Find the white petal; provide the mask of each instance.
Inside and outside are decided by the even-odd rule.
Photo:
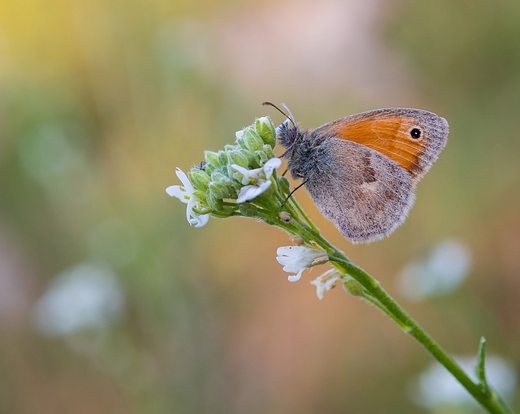
[[[251,185],[248,185],[241,188],[237,199],[237,203],[242,203],[250,200],[255,198],[258,194],[259,187]]]
[[[267,190],[271,184],[271,181],[266,181],[261,183],[259,187],[253,185],[249,185],[242,187],[240,191],[237,199],[237,203],[242,203],[253,199]]]
[[[177,176],[181,181],[186,191],[187,192],[191,195],[193,193],[194,189],[186,174],[179,168],[177,166],[176,170],[176,174]]]
[[[283,161],[279,158],[273,158],[269,160],[268,160],[263,167],[267,180],[268,179],[272,176],[273,171],[281,166],[282,162]]]
[[[291,282],[295,282],[299,280],[300,280],[303,270],[300,270],[296,275],[292,275],[288,276],[288,281]]]
[[[243,177],[241,183],[244,185],[248,184],[251,180],[255,180],[259,178],[259,173],[263,170],[261,169],[257,169],[249,170],[241,166],[232,163],[231,167],[236,170],[243,175]]]
[[[317,295],[320,300],[323,299],[323,295],[325,291],[328,291],[333,288],[340,279],[340,275],[337,269],[331,269],[326,272],[314,280],[310,282],[312,284],[316,286],[317,290]]]
[[[208,222],[209,218],[209,214],[201,215],[194,212],[193,209],[198,204],[198,200],[193,196],[188,203],[186,213],[187,217],[187,221],[193,226],[197,228],[204,226]]]
[[[295,275],[289,276],[289,281],[293,282],[299,280],[303,271],[304,270],[314,265],[319,264],[315,262],[318,260],[322,262],[327,260],[327,256],[325,252],[304,246],[285,246],[277,248],[277,261],[282,265],[285,272],[292,273],[298,273]]]
[[[323,252],[304,246],[285,246],[277,249],[277,261],[284,266],[283,270],[287,272],[297,272],[310,266],[312,261],[317,257],[323,256]]]
[[[262,194],[264,192],[269,188],[272,183],[272,182],[268,180],[261,183],[260,182],[259,189],[260,193],[256,195],[258,195]]]
[[[171,197],[175,197],[177,198],[184,203],[188,203],[191,197],[190,196],[182,187],[178,185],[173,185],[175,186],[169,186],[166,190],[167,194],[171,196]]]
[[[187,204],[186,209],[186,217],[188,222],[195,227],[202,227],[209,221],[209,214],[199,215],[193,211],[193,208],[199,205],[200,201],[194,194],[194,189],[187,176],[183,171],[178,168],[177,167],[176,172],[177,177],[181,180],[183,186],[176,185],[167,187],[166,192],[171,196],[180,199],[182,202]]]
[[[232,164],[231,167],[239,172],[244,175],[247,175],[249,171],[249,170],[244,167],[240,166],[236,164]]]
[[[192,217],[188,220],[190,224],[196,228],[199,228],[207,224],[209,220],[210,215],[209,214],[201,215],[197,215],[193,213]]]
[[[265,116],[261,117],[257,119],[261,124],[264,124],[270,126],[271,124],[269,117]]]
[[[298,247],[296,246],[282,246],[277,249],[277,255],[280,256],[288,256],[291,252],[293,247]],[[278,257],[277,258],[278,260]]]
[[[277,256],[276,258],[277,262],[281,264],[283,267],[283,271],[288,273],[293,272],[299,272],[302,267],[294,257],[284,256]],[[303,266],[304,270],[307,267]]]
[[[193,226],[195,224],[193,223],[194,217],[198,216],[193,212],[193,207],[195,206],[196,202],[193,198],[190,198],[186,208],[186,217],[188,222]]]

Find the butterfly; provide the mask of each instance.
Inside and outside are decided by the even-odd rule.
[[[288,161],[287,166],[293,178],[300,179],[323,215],[333,222],[345,237],[354,243],[372,242],[387,236],[403,223],[414,202],[416,185],[430,168],[446,144],[449,128],[446,120],[431,112],[408,108],[384,108],[348,116],[325,124],[315,129],[302,130],[295,122],[292,116],[288,116],[272,103],[264,103],[273,106],[286,116],[287,120],[277,128],[278,140],[285,149],[283,156]]]

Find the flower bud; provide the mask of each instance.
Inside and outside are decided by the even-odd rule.
[[[241,138],[244,141],[246,148],[252,151],[256,151],[262,149],[264,143],[262,139],[253,127],[248,127],[243,130],[243,134]]]
[[[244,130],[240,130],[235,133],[236,137],[236,142],[240,148],[244,149],[248,149],[247,148],[244,138]]]
[[[210,179],[209,175],[204,171],[198,168],[194,168],[188,173],[188,177],[194,188],[205,192],[208,188],[209,183]]]
[[[276,144],[276,134],[275,127],[270,118],[271,117],[262,117],[255,120],[255,127],[256,131],[262,140],[272,148],[274,148]]]
[[[229,152],[228,151],[228,156],[230,164],[236,164],[245,168],[248,168],[250,164],[247,155],[245,154],[246,150],[234,150]]]
[[[229,184],[230,180],[228,177],[221,172],[219,171],[214,171],[211,175],[211,181],[217,183],[227,185]]]
[[[217,197],[211,190],[211,184],[215,184],[211,182],[210,187],[210,191],[208,191],[207,199],[207,203],[210,208],[215,211],[219,212],[223,211],[223,203],[222,198]]]
[[[275,158],[276,156],[274,153],[273,148],[269,145],[265,144],[263,148],[263,152],[264,152],[268,159]]]
[[[218,153],[211,151],[206,150],[204,153],[204,155],[205,159],[208,164],[217,165],[218,165]]]
[[[261,164],[265,164],[265,162],[271,158],[267,156],[267,154],[262,150],[258,150],[254,151],[254,152],[260,160]]]
[[[197,190],[199,189],[194,189],[193,194],[199,201],[200,199],[200,203],[203,204],[206,202],[206,193],[205,191]]]
[[[213,181],[209,183],[208,193],[207,200],[208,198],[208,203],[209,205],[209,201],[210,195],[214,198],[221,200],[225,198],[229,198],[232,193],[231,192],[229,187],[221,183],[218,183]]]
[[[218,154],[218,165],[221,166],[225,166],[227,165],[229,160],[228,159],[227,153],[224,151],[219,151]]]
[[[252,169],[259,168],[260,166],[260,160],[258,156],[253,152],[247,149],[243,149],[242,148],[241,153],[248,158],[248,163],[247,168]]]
[[[349,279],[344,280],[343,285],[346,291],[352,295],[355,296],[359,296],[363,294],[363,288],[361,284],[357,281],[351,278],[347,278]]]

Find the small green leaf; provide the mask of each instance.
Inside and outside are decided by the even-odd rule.
[[[487,383],[485,367],[486,347],[486,341],[484,337],[481,337],[478,353],[478,358],[476,370],[476,374],[479,382],[479,385],[485,394],[489,395],[490,391],[488,383]]]

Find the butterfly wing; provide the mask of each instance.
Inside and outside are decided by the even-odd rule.
[[[380,109],[349,116],[324,125],[315,130],[310,138],[317,139],[324,137],[333,137],[357,143],[373,150],[385,156],[405,169],[412,175],[413,182],[417,182],[428,170],[446,144],[449,128],[446,120],[430,112],[416,109],[404,108],[391,108],[389,109]]]
[[[319,144],[320,160],[313,173],[308,175],[305,186],[322,214],[335,223],[345,237],[355,243],[372,241],[380,239],[392,232],[403,222],[414,201],[414,188],[413,177],[406,170],[386,156],[372,149],[357,143],[337,138],[328,138]]]

